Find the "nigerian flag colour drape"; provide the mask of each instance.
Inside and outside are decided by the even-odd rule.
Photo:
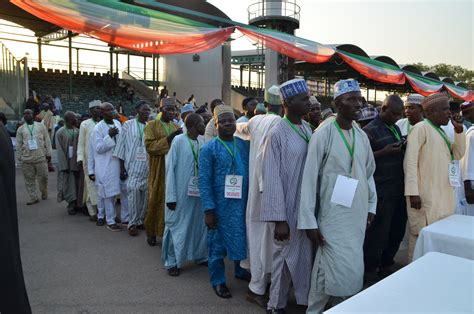
[[[169,54],[197,53],[217,47],[226,41],[236,29],[252,41],[292,58],[312,63],[323,63],[329,61],[337,53],[348,65],[366,77],[379,82],[402,85],[408,82],[416,92],[426,96],[439,91],[444,87],[452,96],[471,102],[474,96],[471,90],[418,75],[380,61],[347,52],[309,40],[277,31],[252,26],[178,7],[149,0],[141,0],[137,2],[155,6],[158,10],[154,10],[113,0],[9,0],[14,4],[37,17],[71,31],[88,35],[116,46],[149,53]],[[221,22],[230,26],[221,28],[159,11],[160,8]]]

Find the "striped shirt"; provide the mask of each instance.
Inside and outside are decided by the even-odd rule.
[[[114,151],[114,156],[124,161],[126,170],[128,174],[128,186],[142,187],[147,185],[148,175],[148,158],[144,143],[144,131],[145,125],[136,119],[125,122],[122,127],[122,133],[118,140],[117,144]]]

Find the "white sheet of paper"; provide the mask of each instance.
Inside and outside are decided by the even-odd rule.
[[[359,180],[358,180],[341,175],[338,175],[333,191],[331,198],[331,202],[340,205],[351,208]]]
[[[73,158],[74,153],[74,149],[73,146],[68,146],[68,158]]]

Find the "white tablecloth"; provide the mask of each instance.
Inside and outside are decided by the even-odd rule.
[[[338,313],[438,313],[474,313],[474,261],[458,257],[435,252],[431,252],[374,285],[325,312],[329,314]]]
[[[434,223],[422,229],[419,235],[414,252],[413,261],[429,252],[438,252],[474,260],[474,216],[457,215],[453,215]]]

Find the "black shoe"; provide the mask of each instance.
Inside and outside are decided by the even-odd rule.
[[[251,281],[251,276],[250,272],[249,272],[245,270],[245,272],[241,275],[235,275],[235,278],[238,279],[243,280],[249,282]]]
[[[118,216],[117,218],[116,216],[115,221],[117,224],[121,223],[121,220]]]
[[[150,236],[152,237],[147,237],[147,242],[149,245],[150,246],[156,246],[157,242],[156,240],[156,236]]]
[[[77,213],[77,211],[73,208],[68,208],[67,211],[69,215],[76,215]]]
[[[167,269],[168,274],[171,276],[176,277],[180,275],[180,269],[176,267],[171,267],[173,268]]]
[[[104,226],[105,224],[105,219],[103,218],[98,218],[96,224],[96,226]]]
[[[97,222],[98,220],[97,215],[91,215],[93,216],[89,216],[89,220],[92,222]]]
[[[232,296],[228,288],[225,284],[220,285],[214,286],[213,287],[213,288],[217,296],[218,296],[225,299],[232,298]]]
[[[249,289],[246,296],[246,300],[251,303],[253,303],[265,309],[267,308],[268,299],[264,296],[266,295],[260,295],[255,293],[250,290]]]
[[[115,224],[111,224],[113,225],[107,225],[107,228],[109,231],[116,232],[122,231],[122,229],[119,225]]]

